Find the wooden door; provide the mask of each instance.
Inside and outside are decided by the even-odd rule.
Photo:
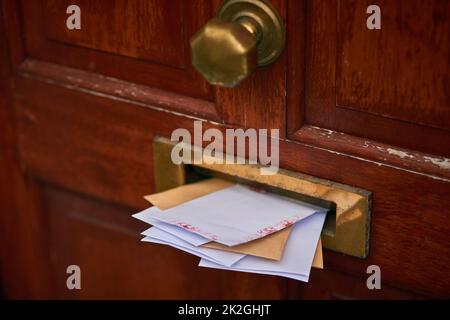
[[[450,278],[446,269],[450,261],[450,175],[449,54],[450,6],[446,0],[422,1],[418,0],[378,1],[382,22],[381,30],[368,30],[366,25],[368,1],[272,0],[287,25],[287,46],[275,64],[257,71],[236,88],[230,89],[210,86],[190,65],[189,38],[214,15],[220,1],[192,0],[25,1],[1,0],[0,21],[0,173],[0,216],[2,289],[5,296],[12,298],[317,298],[410,298],[450,296]],[[131,214],[147,206],[142,196],[153,191],[152,139],[156,135],[169,136],[175,128],[193,128],[193,119],[201,119],[206,127],[280,128],[280,167],[369,190],[373,193],[369,258],[361,260],[325,250],[325,270],[314,270],[308,285],[276,277],[198,268],[194,257],[164,246],[140,243],[139,234],[146,226],[130,218]],[[82,290],[66,290],[66,267],[75,264],[82,269]],[[82,11],[82,30],[66,29],[67,7],[76,3]],[[367,266],[379,265],[382,273],[382,290],[367,290]]]

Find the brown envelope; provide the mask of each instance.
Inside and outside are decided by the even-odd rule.
[[[319,239],[316,250],[315,255],[313,259],[312,267],[323,269],[324,265],[323,264],[323,256],[321,239],[319,236]]]
[[[235,183],[220,179],[212,178],[206,180],[178,187],[162,192],[150,195],[144,197],[148,202],[162,210],[165,210],[174,207],[183,203],[231,186]],[[208,243],[202,246],[228,251],[252,255],[275,260],[280,260],[282,256],[286,242],[291,230],[291,226],[282,230],[262,238],[243,244],[231,247],[223,245],[219,243],[213,242]],[[323,267],[322,252],[321,242],[319,241],[314,260],[313,267]]]
[[[144,199],[161,210],[165,210],[179,205],[186,202],[234,185],[235,183],[220,179],[213,178],[211,179],[203,180],[199,182],[188,184],[155,194],[145,196]]]

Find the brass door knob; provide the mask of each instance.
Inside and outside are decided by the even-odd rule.
[[[206,79],[209,83],[226,87],[234,87],[247,77],[259,66],[264,66],[273,63],[283,50],[285,42],[285,27],[280,17],[270,3],[264,0],[225,0],[219,9],[216,17],[211,20],[191,38],[192,64]]]

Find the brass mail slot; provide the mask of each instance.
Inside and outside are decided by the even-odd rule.
[[[153,153],[155,188],[157,192],[163,191],[213,176],[253,186],[278,194],[326,208],[328,212],[321,238],[324,247],[337,252],[361,258],[367,258],[369,250],[371,193],[365,190],[291,171],[280,168],[278,172],[272,175],[260,175],[260,165],[246,164],[208,164],[204,162],[197,164],[174,164],[171,159],[171,152],[175,143],[166,138],[156,137],[153,142]]]

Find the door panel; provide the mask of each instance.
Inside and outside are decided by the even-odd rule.
[[[240,89],[212,88],[191,65],[189,38],[212,17],[220,4],[221,0],[209,1],[194,0],[184,1],[165,1],[161,0],[143,1],[73,1],[69,3],[79,5],[83,15],[83,28],[70,31],[66,29],[66,11],[68,1],[24,1],[20,4],[5,0],[6,9],[18,15],[10,21],[10,28],[15,31],[23,20],[24,44],[18,39],[12,39],[11,47],[24,45],[23,53],[15,55],[23,71],[60,82],[94,91],[106,92],[122,99],[141,101],[150,106],[186,113],[215,121],[255,128],[279,128],[281,137],[285,135],[285,99],[286,85],[284,78],[286,68],[284,55],[270,68],[261,69],[250,77],[250,81],[245,82]],[[274,5],[282,17],[286,15],[285,0],[275,0]],[[63,65],[92,72],[89,77],[82,72],[67,72]],[[105,78],[101,76],[113,77],[118,79]],[[266,81],[271,78],[277,81]]]
[[[153,181],[151,148],[152,142],[151,124],[143,122],[139,110],[145,108],[120,105],[112,100],[90,96],[86,99],[80,94],[69,89],[60,89],[45,83],[23,79],[19,79],[17,83],[20,88],[17,94],[27,96],[25,100],[17,99],[17,109],[22,110],[18,115],[20,132],[19,136],[23,162],[29,171],[49,182],[65,185],[68,183],[72,189],[115,202],[137,207],[145,206],[142,196],[151,190]],[[131,146],[138,152],[129,152]],[[40,94],[47,91],[51,94]]]
[[[205,23],[212,12],[209,2],[181,1],[165,1],[154,0],[150,1],[23,1],[22,5],[26,51],[29,56],[46,61],[92,71],[104,75],[196,97],[211,99],[211,90],[204,80],[191,68],[189,53],[189,39],[196,30]],[[71,4],[79,5],[82,16],[82,26],[80,30],[70,30],[66,28],[66,8]]]
[[[292,106],[297,112],[304,107],[303,123],[297,121],[296,130],[300,129],[302,124],[307,124],[398,147],[443,156],[450,156],[450,148],[442,148],[442,144],[450,145],[448,130],[450,122],[450,110],[448,93],[449,47],[447,39],[449,35],[449,6],[447,1],[382,1],[378,4],[382,9],[382,30],[370,30],[366,28],[367,9],[371,1],[350,1],[308,1],[306,26],[307,40],[303,48],[306,52],[305,94]],[[292,59],[302,59],[303,54],[293,53]]]
[[[449,1],[436,0],[438,1],[382,1],[377,3],[382,9],[383,31],[374,31],[360,26],[366,21],[366,9],[371,2],[357,1],[340,1],[338,16],[336,74],[337,107],[348,108],[371,114],[442,129],[450,130],[450,110],[448,90],[449,86],[448,71],[450,67],[449,43],[450,33],[450,22],[445,14],[450,10]]]
[[[367,299],[424,299],[425,297],[385,285],[383,288],[382,293],[378,290],[367,290],[366,283],[363,282],[351,275],[334,272],[330,270],[312,270],[311,277],[311,282],[315,283],[320,282],[322,286],[309,285],[305,285],[303,289],[292,292],[298,294],[297,298],[302,299],[348,300]]]
[[[0,173],[0,234],[5,244],[2,254],[2,283],[6,297],[111,298],[413,298],[450,296],[450,278],[446,269],[450,262],[450,211],[449,124],[447,87],[448,53],[449,8],[446,1],[381,1],[383,31],[365,29],[366,1],[272,0],[287,25],[287,47],[275,64],[258,70],[236,89],[210,87],[191,67],[188,40],[213,15],[221,1],[72,1],[82,7],[83,28],[70,33],[65,27],[67,1],[24,1],[2,0],[0,9],[0,62],[0,122]],[[173,249],[139,242],[139,233],[147,227],[131,218],[131,214],[149,205],[141,197],[154,191],[153,180],[152,140],[155,135],[169,137],[177,127],[192,131],[195,118],[202,120],[203,128],[280,128],[280,164],[283,168],[369,190],[373,194],[370,249],[368,259],[358,259],[324,250],[325,270],[314,270],[308,284],[275,277],[197,268],[198,259]],[[76,263],[82,267],[82,291],[66,290],[66,267]],[[374,263],[382,269],[382,291],[368,291],[366,268]]]
[[[186,19],[188,14],[185,10],[192,6],[192,2],[184,4],[179,0],[169,2],[160,0],[142,1],[98,1],[94,2],[84,1],[73,2],[69,1],[53,1],[43,2],[43,12],[45,36],[48,40],[63,42],[68,44],[87,48],[168,65],[175,68],[185,68],[189,63],[184,32],[187,25]],[[61,27],[67,19],[66,8],[73,4],[77,4],[82,9],[83,17],[83,31],[74,31]],[[97,25],[106,25],[110,33],[105,33]]]

